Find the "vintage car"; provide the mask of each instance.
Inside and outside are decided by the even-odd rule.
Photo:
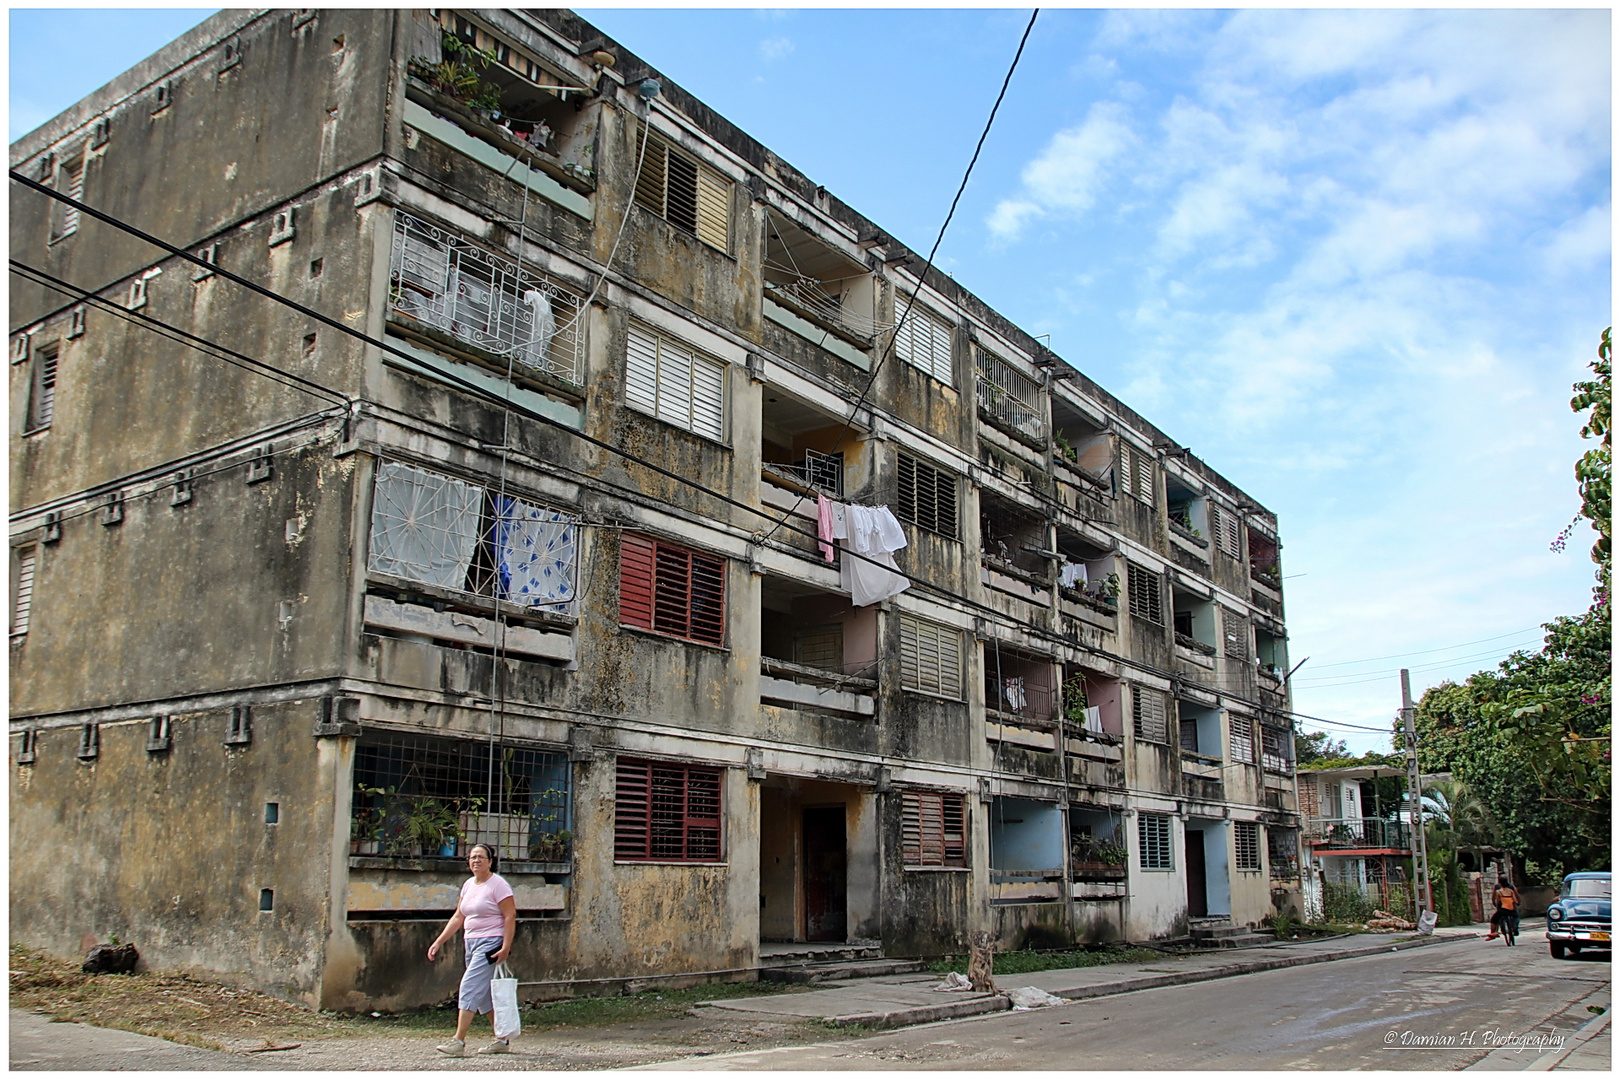
[[[1563,879],[1560,897],[1547,911],[1547,936],[1551,956],[1555,958],[1577,955],[1584,949],[1611,950],[1611,874],[1607,872],[1583,872],[1569,874]]]

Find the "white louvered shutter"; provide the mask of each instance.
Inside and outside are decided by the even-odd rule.
[[[667,339],[659,341],[658,397],[656,415],[664,421],[689,430],[692,426],[692,379],[693,355],[689,350]]]
[[[20,556],[12,629],[12,634],[23,634],[28,632],[31,609],[31,602],[34,583],[36,563],[36,555],[34,551],[30,551]]]
[[[658,388],[658,339],[632,324],[629,331],[626,368],[626,400],[629,405],[657,416]]]
[[[724,435],[725,403],[725,366],[700,355],[692,359],[691,428],[695,433],[720,441]]]

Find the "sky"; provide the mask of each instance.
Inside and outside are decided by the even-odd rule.
[[[1278,515],[1296,708],[1357,751],[1388,749],[1402,666],[1411,668],[1414,694],[1540,645],[1540,624],[1590,603],[1592,531],[1582,522],[1563,554],[1548,546],[1579,509],[1572,464],[1584,448],[1569,400],[1611,318],[1611,24],[1608,10],[1042,10],[937,258],[939,266]],[[1030,16],[1029,9],[579,9],[579,14],[917,252],[932,246]],[[10,11],[10,138],[26,133],[207,16],[208,10]]]

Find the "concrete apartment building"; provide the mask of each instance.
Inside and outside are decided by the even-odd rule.
[[[204,969],[326,1008],[404,1008],[448,996],[460,966],[421,959],[454,904],[470,842],[496,841],[521,915],[513,965],[525,980],[754,977],[764,954],[820,942],[904,956],[957,951],[980,929],[1002,944],[1175,937],[1299,904],[1298,845],[1277,527],[1272,514],[972,294],[570,11],[224,11],[12,146],[11,169],[200,258],[193,263],[14,181],[11,223],[11,312],[11,916],[15,939],[70,954],[86,932],[136,942],[150,965]],[[856,607],[849,582],[868,562],[818,551],[818,497],[895,514],[906,590]],[[474,91],[445,92],[449,40],[496,54]],[[254,294],[225,275],[258,282],[298,307]]]

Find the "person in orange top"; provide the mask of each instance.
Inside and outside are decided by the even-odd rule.
[[[1490,940],[1499,936],[1505,928],[1511,927],[1513,937],[1517,937],[1520,899],[1518,892],[1511,884],[1509,879],[1504,876],[1499,878],[1498,886],[1493,892],[1492,897],[1494,910],[1491,921],[1492,929],[1485,940]]]

